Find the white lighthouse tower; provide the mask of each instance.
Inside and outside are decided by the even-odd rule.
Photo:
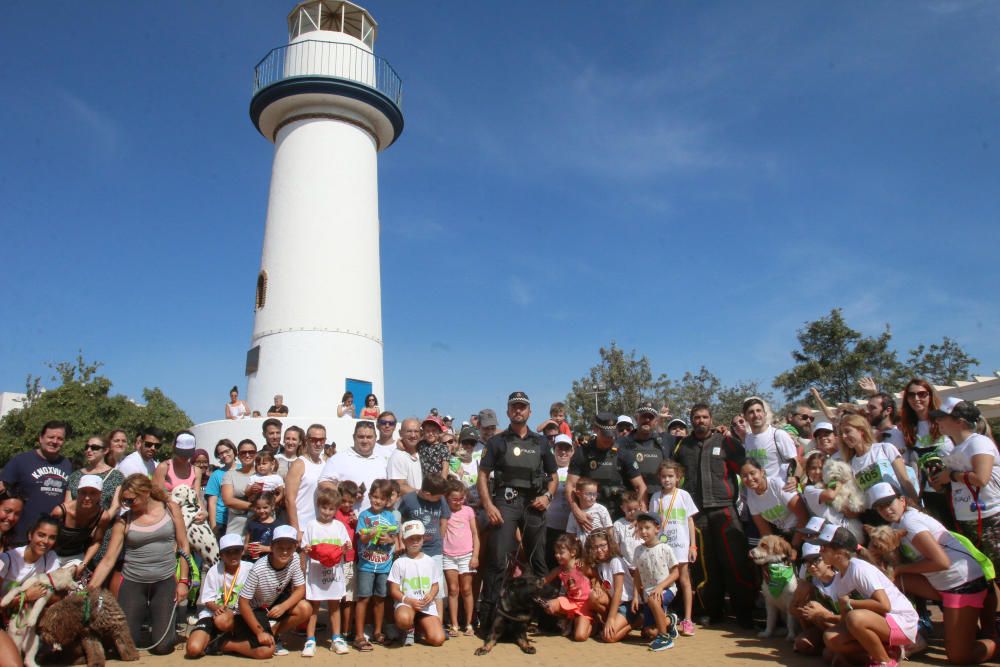
[[[275,146],[260,270],[257,280],[253,334],[246,360],[248,404],[263,412],[277,393],[283,395],[293,417],[330,418],[346,389],[353,391],[358,413],[368,392],[374,392],[384,406],[377,173],[377,153],[391,145],[403,131],[400,79],[388,62],[372,53],[378,25],[365,9],[345,0],[309,0],[299,3],[288,16],[289,44],[271,50],[256,66],[250,115],[259,132]]]

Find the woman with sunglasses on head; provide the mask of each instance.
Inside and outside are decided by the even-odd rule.
[[[233,534],[242,535],[247,521],[247,513],[251,507],[251,502],[247,499],[261,493],[262,484],[250,484],[250,478],[255,472],[255,462],[257,451],[257,447],[253,440],[245,439],[239,442],[236,450],[237,460],[233,467],[225,473],[221,485],[221,497],[228,511],[228,518],[226,534]]]
[[[225,534],[228,520],[228,510],[222,498],[221,486],[226,473],[232,468],[237,457],[235,444],[229,439],[223,439],[218,441],[214,451],[216,459],[219,463],[219,467],[210,474],[208,481],[204,490],[208,512],[210,524],[217,538]]]
[[[120,554],[125,554],[118,600],[126,617],[133,640],[139,645],[141,628],[148,609],[151,618],[152,654],[164,655],[172,652],[175,643],[174,620],[175,606],[188,597],[190,582],[189,564],[187,559],[188,545],[185,525],[178,506],[169,500],[161,487],[154,485],[148,477],[138,474],[127,477],[121,488],[120,501],[126,512],[116,520],[111,529],[111,536],[107,552],[96,569],[88,585],[89,590],[98,590],[111,572]],[[179,567],[180,578],[174,578]]]
[[[907,447],[906,464],[918,471],[922,486],[921,493],[921,503],[926,511],[950,530],[956,528],[954,517],[947,494],[934,489],[928,479],[937,468],[936,461],[927,470],[927,461],[945,457],[953,451],[954,445],[951,439],[941,433],[939,426],[928,414],[941,406],[941,400],[936,391],[926,380],[919,378],[911,378],[904,389],[900,413],[900,429]],[[922,466],[921,459],[925,462]]]
[[[93,475],[99,477],[102,481],[101,498],[101,508],[106,511],[117,506],[118,491],[125,478],[121,472],[108,464],[107,459],[110,449],[110,442],[98,436],[92,436],[87,440],[83,452],[83,465],[68,476],[64,504],[76,500],[79,485],[81,478],[86,475]],[[123,437],[125,432],[120,432]]]

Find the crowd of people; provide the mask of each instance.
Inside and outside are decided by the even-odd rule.
[[[504,595],[513,578],[539,579],[539,632],[561,633],[573,641],[619,642],[634,633],[659,652],[704,627],[731,621],[750,631],[759,608],[785,605],[786,627],[797,651],[842,664],[890,665],[925,648],[934,633],[929,607],[941,609],[944,653],[953,664],[982,663],[996,653],[997,597],[993,579],[1000,557],[1000,453],[978,408],[970,402],[939,398],[931,384],[916,377],[906,385],[900,401],[866,381],[867,404],[819,408],[800,405],[777,417],[760,397],[747,397],[739,414],[719,425],[707,404],[694,405],[684,419],[646,402],[628,416],[597,412],[586,438],[574,437],[561,403],[550,405],[549,418],[530,428],[531,400],[523,391],[509,394],[503,429],[494,410],[485,409],[457,428],[437,414],[399,420],[369,395],[347,448],[329,441],[324,425],[284,426],[277,416],[262,421],[261,442],[219,440],[211,454],[187,430],[170,436],[150,426],[132,439],[122,429],[88,439],[78,467],[61,454],[70,425],[55,421],[44,424],[35,447],[12,458],[0,473],[0,574],[5,591],[34,575],[69,566],[90,589],[108,588],[118,597],[135,643],[155,655],[172,652],[183,637],[187,657],[226,653],[261,659],[284,654],[293,633],[303,634],[302,656],[314,656],[323,641],[336,654],[396,644],[438,646],[451,639],[486,633],[505,611]],[[19,647],[0,631],[0,664],[20,664]],[[245,418],[250,411],[233,390],[226,417]],[[187,518],[175,498],[189,491],[196,505]],[[354,417],[353,397],[345,395],[337,415]],[[288,415],[278,396],[269,414]],[[30,589],[19,604],[37,599],[42,591]],[[158,453],[169,444],[172,454],[158,463]]]

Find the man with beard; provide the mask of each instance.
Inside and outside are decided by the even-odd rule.
[[[577,482],[582,476],[596,481],[599,487],[599,503],[605,507],[614,519],[621,518],[621,495],[625,488],[626,480],[634,488],[640,498],[644,498],[646,487],[637,462],[632,453],[622,449],[615,443],[616,421],[614,413],[600,412],[595,415],[593,426],[595,436],[591,441],[577,449],[569,463],[565,489],[565,496],[572,514],[581,528],[588,533],[592,528],[590,517],[579,507],[575,493]]]
[[[511,422],[507,429],[489,439],[481,460],[477,482],[480,498],[492,528],[485,554],[482,597],[480,607],[480,629],[487,634],[491,627],[506,568],[516,560],[518,547],[516,532],[520,527],[523,549],[528,558],[531,572],[540,578],[547,573],[545,540],[546,534],[545,513],[558,486],[557,465],[551,448],[545,436],[529,430],[530,402],[525,392],[517,391],[509,394],[507,414]],[[491,472],[495,476],[493,494],[487,482]]]
[[[675,460],[685,467],[683,489],[690,494],[699,510],[694,519],[696,528],[701,538],[698,551],[704,562],[691,564],[692,585],[705,588],[700,600],[704,606],[702,624],[722,622],[724,616],[724,597],[727,590],[738,622],[744,628],[753,628],[752,612],[755,593],[753,569],[748,559],[748,543],[735,507],[739,491],[737,480],[740,466],[746,455],[740,442],[728,434],[719,433],[713,426],[710,408],[704,404],[697,404],[691,408],[690,416],[693,432],[679,443],[674,454]]]
[[[896,404],[893,396],[885,392],[879,392],[869,396],[867,404],[867,416],[878,441],[889,442],[895,446],[905,457],[908,451],[902,431],[896,426],[897,417]]]
[[[658,470],[661,463],[670,458],[676,438],[668,433],[659,433],[657,429],[659,413],[652,403],[647,401],[640,405],[636,413],[635,430],[617,440],[617,445],[621,450],[629,453],[634,461],[645,485],[646,497],[640,496],[644,509],[651,495],[660,489]],[[612,507],[607,508],[614,514]]]

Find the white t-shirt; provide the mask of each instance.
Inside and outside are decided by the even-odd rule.
[[[415,453],[411,454],[404,450],[397,450],[391,454],[387,461],[387,465],[386,478],[392,480],[403,480],[414,489],[420,489],[422,482],[422,469],[419,458],[419,454]]]
[[[882,442],[886,442],[896,447],[900,454],[905,456],[908,450],[903,433],[897,426],[893,425],[893,426],[880,432],[878,439]]]
[[[432,587],[436,582],[441,587],[441,573],[433,558],[423,553],[417,558],[411,558],[405,555],[396,559],[393,564],[388,576],[388,581],[399,585],[404,598],[422,599],[430,592]],[[433,601],[420,611],[429,615],[437,616],[436,606]],[[404,603],[397,602],[393,608],[397,607]]]
[[[634,582],[628,570],[627,564],[623,558],[616,556],[607,561],[598,563],[597,566],[597,573],[602,585],[608,594],[609,598],[613,595],[614,587],[614,575],[619,574],[623,574],[623,579],[621,601],[623,603],[631,601],[634,596]]]
[[[941,436],[935,441],[931,434],[931,426],[930,421],[922,420],[917,423],[916,436],[916,441],[913,449],[908,449],[905,455],[908,466],[914,470],[919,470],[919,459],[921,455],[927,453],[933,448],[942,457],[949,455],[954,449],[954,444],[948,436]],[[923,491],[938,493],[927,480],[924,484]]]
[[[906,510],[898,523],[893,524],[893,528],[907,530],[899,549],[904,557],[909,562],[925,560],[913,544],[913,540],[920,532],[928,532],[941,546],[951,562],[951,567],[943,571],[921,573],[937,591],[947,591],[984,576],[981,567],[955,537],[936,519],[915,509],[910,508]]]
[[[601,528],[611,528],[613,523],[608,511],[601,503],[596,503],[589,508],[582,510],[591,519],[591,531],[585,531],[578,523],[575,516],[571,513],[567,521],[566,532],[577,536],[581,541],[585,541],[587,537],[594,530]]]
[[[0,554],[0,576],[2,576],[2,592],[5,593],[34,575],[47,573],[59,568],[58,559],[53,551],[46,552],[44,556],[30,564],[26,563],[24,557],[27,546],[22,546]]]
[[[698,509],[689,493],[683,489],[675,488],[676,496],[673,500],[673,507],[671,508],[671,493],[664,497],[660,491],[655,492],[650,500],[649,509],[660,517],[661,521],[660,532],[661,538],[673,547],[678,562],[687,564],[691,537],[689,531],[689,518],[698,513]]]
[[[795,514],[789,509],[788,505],[798,494],[793,491],[783,491],[784,481],[777,478],[768,478],[766,491],[760,495],[748,488],[746,493],[747,505],[752,515],[760,515],[766,521],[784,532],[794,529],[797,525],[798,520]]]
[[[397,447],[395,442],[388,444],[380,444],[376,441],[374,450],[374,454],[382,457],[387,461],[394,452],[399,450]]]
[[[256,474],[251,475],[248,484],[251,485],[258,483],[262,484],[262,492],[273,492],[278,488],[284,486],[284,480],[279,474],[261,475],[254,473]]]
[[[306,599],[310,601],[339,600],[346,595],[346,585],[343,562],[346,557],[346,552],[351,543],[351,539],[342,521],[333,520],[328,523],[322,523],[314,519],[307,524],[303,533],[301,545],[313,547],[320,544],[331,544],[344,547],[345,555],[334,567],[326,567],[317,560],[307,556],[305,579]]]
[[[291,457],[286,456],[283,452],[280,452],[274,455],[276,460],[277,460],[278,466],[277,474],[281,476],[284,480],[292,462],[298,458],[297,456]]]
[[[820,499],[821,494],[826,490],[820,482],[819,484],[811,484],[804,487],[800,494],[811,516],[820,517],[825,521],[834,523],[841,526],[847,526],[847,521],[845,516]]]
[[[557,490],[545,514],[546,527],[565,532],[571,512],[569,504],[565,497],[565,485],[568,473],[568,466],[557,469],[558,485]]]
[[[873,443],[865,454],[855,456],[851,459],[850,464],[857,482],[862,490],[866,490],[875,484],[881,482],[888,482],[896,491],[901,491],[901,486],[892,465],[894,460],[902,458],[899,451],[893,444],[885,442]]]
[[[623,517],[614,522],[614,528],[621,556],[629,569],[634,569],[635,557],[637,548],[644,542],[635,535],[635,527]]]
[[[856,593],[864,599],[871,599],[876,590],[883,590],[887,595],[890,606],[890,613],[902,632],[912,641],[916,640],[918,615],[910,602],[886,576],[883,572],[873,565],[858,558],[852,558],[845,572],[836,574],[832,586],[837,599],[843,596],[850,596]]]
[[[227,608],[235,611],[238,607],[239,593],[252,567],[252,563],[241,561],[235,574],[235,585],[234,576],[225,572],[224,564],[220,560],[205,574],[202,580],[199,597],[199,606],[198,619],[214,616],[205,606],[207,602],[214,602],[221,607],[226,603],[225,599],[227,591],[229,594]]]
[[[954,448],[948,459],[948,466],[952,471],[967,472],[973,470],[972,457],[981,454],[989,455],[993,458],[991,478],[988,484],[978,490],[978,501],[986,506],[981,511],[981,517],[990,517],[1000,512],[1000,458],[995,444],[986,436],[974,434]],[[951,489],[954,512],[958,521],[977,521],[980,514],[972,506],[973,494],[963,481],[951,481]]]
[[[152,477],[155,470],[156,464],[155,460],[144,460],[139,452],[133,452],[124,458],[116,467],[126,479],[129,475],[136,474],[143,474]]]
[[[652,590],[661,582],[669,577],[672,569],[678,565],[672,548],[665,543],[659,542],[651,547],[641,544],[637,547],[635,556],[636,560],[635,567],[639,574],[643,589],[643,598],[649,595]],[[676,593],[676,583],[668,587],[671,592]]]
[[[770,426],[760,434],[747,433],[744,445],[747,457],[752,458],[761,464],[767,477],[780,479],[785,482],[787,476],[787,472],[790,462],[796,458],[797,452],[796,444],[789,432]]]
[[[369,457],[364,457],[357,453],[353,447],[338,453],[327,460],[320,476],[320,482],[327,481],[338,482],[348,480],[358,483],[361,499],[355,505],[355,510],[359,512],[365,509],[370,505],[368,492],[374,479],[386,478],[386,459],[373,453]]]

